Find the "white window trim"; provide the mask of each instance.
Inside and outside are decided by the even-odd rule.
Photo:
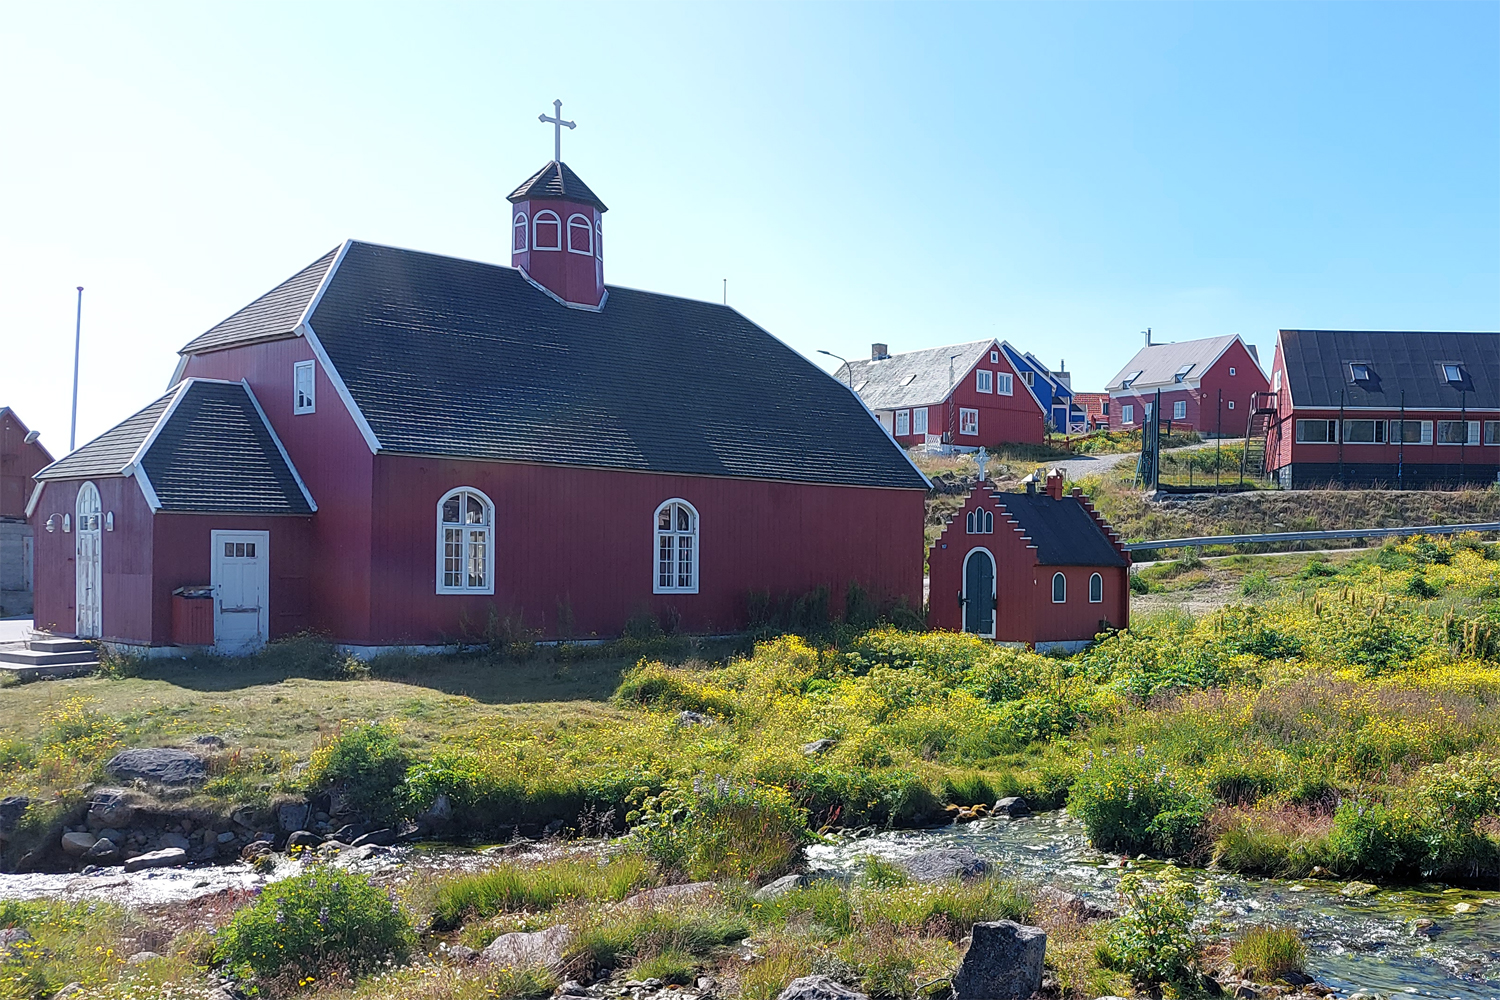
[[[1495,421],[1487,420],[1482,422],[1480,444],[1489,446],[1500,445],[1500,421]],[[1491,441],[1485,439],[1492,427],[1495,431],[1495,440]]]
[[[441,595],[494,595],[497,514],[495,504],[483,491],[471,486],[458,486],[444,493],[437,502],[435,510],[436,530],[436,558],[435,593]],[[486,526],[486,581],[484,587],[447,587],[443,584],[445,568],[445,525],[443,521],[443,506],[447,500],[457,494],[466,492],[474,494],[487,506],[489,520]],[[465,536],[465,561],[467,557],[468,540]],[[461,523],[459,527],[468,527]]]
[[[927,407],[912,408],[912,418],[911,425],[913,434],[921,434],[925,435],[928,431],[929,419],[928,420],[929,412]]]
[[[970,436],[979,436],[979,410],[974,408],[961,408],[959,410],[959,431],[961,435]],[[965,429],[971,426],[973,429]]]
[[[595,252],[595,246],[594,231],[592,221],[580,213],[571,214],[567,221],[566,247],[569,253],[593,257]],[[586,231],[588,235],[588,250],[577,250],[572,247],[572,233],[575,227],[575,220],[578,220],[577,227]]]
[[[294,363],[294,414],[306,414],[316,412],[316,363],[313,359]],[[308,373],[308,390],[306,394],[307,401],[305,406],[302,401],[303,395],[299,381],[303,372]]]
[[[1294,424],[1294,443],[1301,444],[1339,444],[1338,430],[1339,431],[1337,418],[1297,418]],[[1323,423],[1334,427],[1334,433],[1324,440],[1309,440],[1302,437],[1302,427],[1304,423],[1313,423],[1315,422]]]
[[[1173,420],[1186,419],[1187,415],[1187,404],[1186,400],[1177,400],[1173,402]]]
[[[701,517],[695,505],[681,498],[674,497],[664,501],[654,509],[651,522],[651,538],[652,546],[650,566],[654,594],[699,594],[702,539],[703,532]],[[692,587],[664,587],[660,584],[659,559],[661,530],[658,526],[658,520],[663,509],[675,504],[684,506],[692,512],[695,527],[691,534],[694,542],[692,557]],[[675,535],[684,534],[675,530],[667,533]],[[674,547],[674,560],[677,553]]]
[[[993,394],[994,372],[984,369],[976,369],[975,374],[976,379],[975,388],[977,393],[989,394]]]
[[[1415,441],[1401,441],[1396,438],[1404,432],[1394,429],[1403,422],[1399,419],[1390,419],[1387,431],[1387,443],[1393,445],[1432,445],[1434,440],[1434,422],[1430,420],[1422,420],[1409,418],[1404,422],[1420,425],[1419,440]]]
[[[996,372],[996,385],[995,390],[996,394],[1009,396],[1013,395],[1013,375],[1009,373]]]
[[[1121,420],[1122,424],[1127,424],[1134,423],[1134,404],[1122,404],[1121,409]]]
[[[1051,587],[1052,604],[1065,604],[1067,597],[1067,582],[1065,574],[1057,572],[1052,576]],[[1057,596],[1057,584],[1060,579],[1063,585],[1063,595],[1060,601]]]
[[[559,251],[563,250],[562,241],[565,237],[564,232],[565,228],[561,219],[556,213],[549,210],[544,210],[537,213],[532,220],[532,249],[536,251]],[[539,226],[545,222],[550,225],[555,224],[557,228],[558,238],[558,246],[544,246],[538,238]]]
[[[1282,371],[1279,369],[1273,372],[1273,391],[1277,393],[1281,392],[1282,380]]]
[[[990,351],[990,361],[993,365],[999,363],[999,351]]]
[[[1461,447],[1480,444],[1480,436],[1482,432],[1482,422],[1477,420],[1446,420],[1435,422],[1433,430],[1433,442],[1440,446]],[[1437,435],[1436,427],[1438,423],[1467,423],[1466,442],[1448,442],[1440,440]]]
[[[526,252],[530,247],[529,232],[529,221],[525,212],[517,212],[513,221],[513,253]],[[517,232],[520,236],[520,246],[515,246]]]
[[[1232,366],[1228,368],[1228,374],[1232,377],[1236,376],[1236,368]]]
[[[895,436],[906,436],[910,435],[910,411],[905,409],[895,411]]]
[[[1089,586],[1089,603],[1094,604],[1103,603],[1103,582],[1101,573],[1096,572],[1090,575]],[[1099,595],[1097,599],[1094,596],[1094,581],[1099,581],[1098,591]]]
[[[1371,418],[1346,418],[1339,429],[1340,435],[1344,443],[1357,446],[1384,446],[1390,443],[1387,439],[1368,441],[1359,441],[1350,439],[1347,433],[1349,424],[1357,422],[1370,422],[1373,427],[1382,428],[1377,432],[1372,430],[1372,433],[1380,433],[1383,438],[1388,438],[1389,426],[1386,420]]]
[[[1234,410],[1235,406],[1235,401],[1231,399],[1227,401],[1227,405],[1229,410]]]

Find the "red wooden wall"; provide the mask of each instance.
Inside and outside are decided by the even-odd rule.
[[[1242,343],[1235,341],[1197,380],[1197,386],[1190,383],[1161,389],[1162,424],[1171,418],[1174,429],[1181,428],[1213,433],[1221,426],[1226,436],[1244,435],[1251,394],[1270,390],[1267,377]],[[1144,388],[1137,393],[1113,391],[1109,426],[1113,429],[1139,429],[1144,421],[1144,406],[1155,401],[1156,388]],[[1187,403],[1186,418],[1174,418],[1174,401],[1183,400]],[[1134,405],[1133,422],[1122,424],[1122,405]],[[1218,394],[1221,389],[1223,393],[1222,425],[1219,419]],[[1230,367],[1235,368],[1235,376],[1227,374]]]
[[[512,266],[523,269],[535,281],[566,301],[597,306],[604,294],[601,214],[595,206],[569,200],[548,198],[522,201],[511,206],[512,225],[518,215],[524,213],[527,219],[527,250],[515,251],[515,234],[512,228]],[[534,213],[544,211],[553,211],[560,220],[562,250],[537,250],[532,245],[535,234]],[[592,256],[570,251],[568,221],[573,214],[583,215],[593,226],[594,252]]]
[[[990,448],[1003,443],[1043,443],[1045,436],[1046,416],[996,343],[990,350],[999,354],[999,362],[990,362],[990,352],[986,352],[975,366],[967,371],[956,374],[952,392],[946,401],[935,401],[929,408],[928,434],[940,435],[952,430],[951,442],[961,445],[984,446]],[[977,392],[975,373],[980,370],[1012,374],[1013,395]],[[975,435],[960,434],[959,407],[979,410],[979,433]],[[896,438],[898,442],[907,447],[924,442],[924,435],[910,433]]]
[[[53,459],[38,440],[28,445],[23,442],[28,431],[11,410],[0,410],[0,518],[23,518],[34,484],[32,476]]]

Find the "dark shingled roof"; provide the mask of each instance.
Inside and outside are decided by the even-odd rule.
[[[1500,409],[1500,332],[1371,332],[1282,330],[1280,336],[1286,378],[1295,407],[1338,408],[1342,394],[1345,407],[1376,407],[1393,410],[1401,406],[1403,390],[1406,408],[1455,409]],[[1445,381],[1441,364],[1460,364],[1464,374],[1463,390]],[[1349,364],[1368,364],[1373,377],[1369,381],[1354,382]]]
[[[1039,563],[1043,565],[1076,566],[1125,566],[1126,562],[1091,516],[1080,500],[1069,495],[1055,501],[1043,491],[1034,494],[998,493],[991,495],[1015,520],[1037,548]]]
[[[160,399],[75,452],[38,473],[37,479],[74,479],[122,475],[136,451],[156,428],[156,435],[139,462],[164,511],[310,515],[314,510],[245,385],[189,378]]]
[[[532,198],[563,198],[593,205],[603,212],[608,208],[565,163],[550,161],[517,188],[507,197],[512,203]]]
[[[183,354],[201,353],[258,341],[291,336],[304,311],[337,255],[336,248],[190,342],[179,352]]]
[[[516,269],[363,243],[352,243],[308,321],[385,451],[659,472],[925,490],[927,482],[853,394],[816,366],[732,309],[720,305],[613,286],[601,312],[565,308],[527,282]]]

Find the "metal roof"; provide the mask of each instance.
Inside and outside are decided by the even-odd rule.
[[[994,493],[991,498],[1013,518],[1037,549],[1038,562],[1043,565],[1074,566],[1126,566],[1126,561],[1080,501],[1071,495],[1056,500],[1041,490],[1034,494],[1020,493]]]
[[[1295,408],[1330,408],[1345,407],[1397,409],[1404,403],[1407,408],[1490,410],[1500,409],[1500,332],[1381,332],[1282,330],[1279,334],[1284,373]],[[1444,364],[1459,364],[1461,381],[1449,383],[1441,369]],[[1355,363],[1369,365],[1370,379],[1355,380],[1350,367]]]
[[[848,376],[856,390],[871,409],[878,410],[937,404],[946,399],[954,386],[991,350],[999,350],[998,342],[992,339],[901,353],[877,360],[858,360],[850,363]]]
[[[1185,365],[1192,365],[1182,381],[1197,381],[1228,347],[1241,338],[1233,335],[1142,347],[1106,384],[1106,389],[1114,391],[1121,389],[1121,381],[1138,370],[1141,374],[1129,385],[1130,389],[1155,388],[1181,384],[1177,377]]]

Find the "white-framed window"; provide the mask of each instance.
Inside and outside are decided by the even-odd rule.
[[[1009,373],[996,373],[996,393],[1000,395],[1013,395],[1013,376]]]
[[[912,410],[912,433],[925,435],[928,431],[928,408],[923,407],[921,408],[916,408]]]
[[[990,351],[990,361],[992,364],[999,363],[999,351]]]
[[[910,434],[910,410],[895,410],[895,436],[906,436]]]
[[[1101,416],[1109,417],[1110,411],[1110,401],[1107,399],[1101,401]]]
[[[1103,584],[1102,575],[1096,572],[1091,575],[1089,582],[1089,603],[1103,603]]]
[[[1389,425],[1389,432],[1387,440],[1393,443],[1432,444],[1433,440],[1433,422],[1421,420],[1390,420]]]
[[[1479,440],[1480,421],[1447,420],[1436,421],[1436,442],[1441,445],[1477,444]]]
[[[1282,381],[1282,372],[1278,369],[1273,374],[1273,391],[1279,393],[1281,389]]]
[[[1296,421],[1295,438],[1296,443],[1337,443],[1337,421],[1330,419],[1299,419]]]
[[[558,214],[549,210],[542,210],[535,215],[532,226],[533,231],[532,246],[533,250],[550,251],[560,251],[562,247],[562,224]]]
[[[1060,604],[1066,602],[1066,579],[1063,573],[1057,571],[1052,578],[1052,602]]]
[[[1232,400],[1227,401],[1227,406],[1229,410],[1235,410],[1235,402],[1236,401]]]
[[[1228,374],[1232,377],[1236,375],[1236,368],[1232,366],[1228,370]]]
[[[1345,443],[1385,443],[1386,421],[1370,419],[1345,419],[1342,429],[1343,439]]]
[[[1121,408],[1121,417],[1122,423],[1130,424],[1134,422],[1134,404],[1124,404]]]
[[[447,492],[437,505],[437,594],[494,594],[494,505],[484,493],[472,487],[460,487]]]
[[[315,413],[315,361],[308,360],[294,363],[294,414]]]
[[[1483,443],[1486,445],[1500,445],[1500,421],[1485,421],[1483,428]]]
[[[979,410],[970,408],[960,408],[959,412],[960,424],[960,435],[978,436],[979,431]]]
[[[1461,366],[1457,364],[1443,364],[1442,369],[1445,381],[1452,384],[1460,384],[1465,380]]]
[[[1173,419],[1185,419],[1187,415],[1187,405],[1185,400],[1179,400],[1173,402]]]
[[[698,593],[699,540],[699,518],[696,509],[685,500],[675,498],[662,503],[654,513],[655,556],[654,593]]]
[[[1351,362],[1349,365],[1351,382],[1367,382],[1371,381],[1371,366],[1366,363]]]
[[[988,394],[993,393],[993,372],[989,370],[980,369],[975,371],[976,377],[976,391],[979,393],[984,393]]]
[[[909,386],[916,378],[916,373],[912,373],[904,377],[900,384],[903,387]]]
[[[582,214],[575,213],[569,216],[567,225],[568,233],[568,252],[588,256],[593,256],[594,252],[593,226],[592,221]]]
[[[528,249],[528,218],[524,212],[519,212],[514,216],[513,227],[513,252],[522,252]]]
[[[1027,386],[1034,387],[1035,383],[1035,373],[1030,371],[1022,373],[1023,380]]]
[[[966,514],[966,533],[971,534],[992,534],[994,529],[994,512],[981,509],[977,509]]]

